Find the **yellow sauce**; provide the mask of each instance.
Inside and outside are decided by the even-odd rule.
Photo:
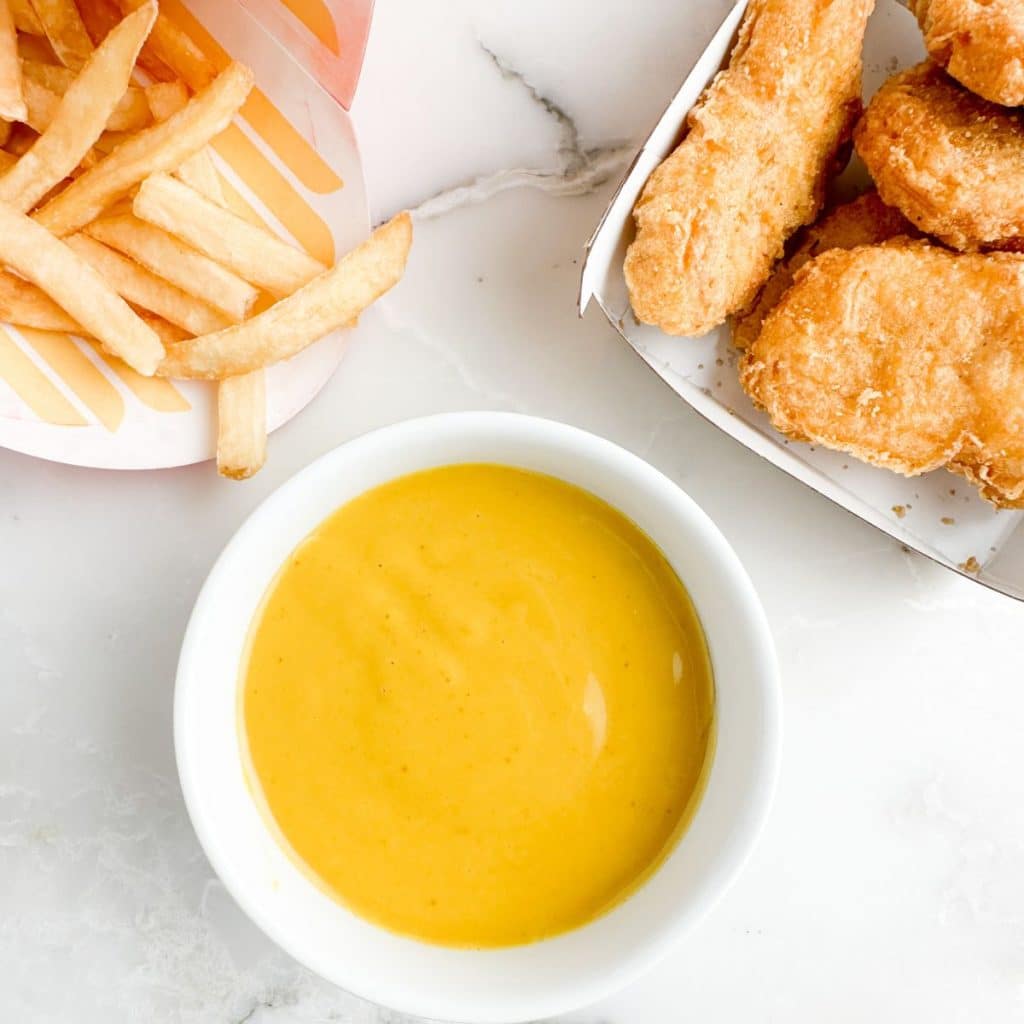
[[[569,930],[603,913],[632,891],[672,848],[699,799],[713,744],[713,682],[701,626],[686,592],[660,551],[632,522],[590,494],[551,477],[495,465],[459,465],[417,473],[376,488],[337,510],[298,546],[273,582],[254,624],[242,688],[243,738],[254,788],[285,844],[315,880],[352,911],[395,932],[450,946],[492,947],[523,943]]]

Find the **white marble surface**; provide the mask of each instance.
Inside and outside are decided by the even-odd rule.
[[[406,204],[420,210],[409,277],[364,319],[341,371],[310,408],[273,438],[268,469],[243,486],[219,481],[209,467],[122,475],[55,466],[0,451],[0,1020],[13,1022],[380,1023],[396,1019],[320,982],[275,949],[234,907],[200,852],[181,803],[173,760],[170,711],[176,652],[191,604],[211,561],[245,514],[275,486],[321,452],[373,426],[431,411],[478,407],[520,410],[566,420],[606,435],[645,456],[681,483],[711,513],[743,558],[765,602],[778,645],[785,690],[786,733],[781,783],[769,827],[747,871],[712,917],[657,970],[607,1003],[571,1017],[574,1024],[668,1022],[1010,1021],[1024,1019],[1024,608],[923,561],[780,474],[694,416],[621,343],[597,314],[577,321],[574,304],[580,249],[602,209],[624,149],[641,137],[725,8],[723,0],[637,0],[630,4],[393,0],[380,4],[356,111],[377,220]]]

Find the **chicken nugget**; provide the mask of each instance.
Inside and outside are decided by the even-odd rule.
[[[851,201],[835,207],[819,221],[805,229],[796,237],[797,245],[786,259],[779,262],[751,308],[734,318],[732,326],[732,341],[737,348],[745,349],[755,340],[766,317],[793,282],[796,272],[811,259],[832,248],[850,249],[862,245],[879,243],[901,235],[917,235],[916,230],[899,211],[886,205],[874,190]]]
[[[822,203],[825,179],[860,107],[861,49],[866,22],[875,0],[750,0],[728,67],[717,76],[687,118],[688,131],[680,145],[652,174],[633,210],[638,232],[626,256],[624,271],[635,316],[673,335],[702,335],[751,303],[783,251],[785,241],[798,227],[813,220]]]
[[[740,382],[752,399],[767,411],[774,426],[785,434],[845,452],[867,462],[911,477],[943,466],[969,479],[992,505],[1024,508],[1024,254],[958,254],[923,241],[899,240],[880,245],[828,251],[804,266],[741,361]]]
[[[909,4],[921,27],[929,55],[963,85],[983,98],[1005,106],[1024,105],[1024,4],[1019,0],[910,0]]]
[[[854,132],[855,148],[867,166],[885,203],[896,207],[921,230],[967,252],[983,248],[1017,248],[1024,239],[1024,119],[1021,114],[981,99],[959,85],[932,62],[925,62],[891,77],[872,99]]]

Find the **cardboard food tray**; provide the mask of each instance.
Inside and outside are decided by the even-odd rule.
[[[203,51],[218,67],[232,57],[254,68],[256,87],[230,127],[211,144],[227,195],[236,211],[258,220],[327,264],[365,239],[369,232],[368,208],[356,140],[347,110],[358,78],[373,2],[364,0],[160,0],[161,12],[186,29]],[[215,455],[215,387],[207,382],[146,379],[84,340],[50,332],[19,330],[0,324],[0,446],[59,462],[112,469],[148,469],[189,464]],[[267,427],[273,431],[301,410],[329,379],[341,360],[346,332],[337,332],[267,372]]]
[[[620,335],[669,386],[705,418],[774,465],[912,549],[1005,595],[1024,600],[1024,534],[1021,512],[992,509],[964,479],[942,470],[911,479],[860,463],[848,455],[785,439],[771,427],[765,414],[755,409],[739,385],[729,329],[726,325],[699,339],[675,338],[634,320],[622,270],[625,252],[635,233],[631,210],[650,173],[676,145],[687,113],[715,74],[726,65],[747,1],[740,0],[727,16],[634,159],[587,246],[578,300],[581,315],[593,297]],[[896,69],[918,63],[925,53],[914,16],[893,0],[879,0],[868,26],[864,55],[864,88],[866,100]],[[867,178],[856,158],[838,185],[853,190]]]

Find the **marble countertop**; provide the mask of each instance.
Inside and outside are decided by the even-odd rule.
[[[929,563],[790,480],[698,418],[625,347],[597,312],[578,320],[574,306],[581,250],[622,167],[726,9],[726,0],[638,0],[630,4],[396,0],[379,5],[355,112],[377,221],[403,206],[416,211],[416,241],[406,281],[363,318],[342,368],[309,409],[273,437],[267,469],[242,486],[221,482],[207,465],[153,474],[70,469],[0,451],[0,1017],[27,1024],[46,1021],[295,1024],[392,1022],[397,1018],[324,984],[275,948],[235,907],[203,857],[184,811],[174,766],[171,723],[173,673],[184,624],[209,565],[242,518],[271,490],[320,453],[374,426],[433,411],[473,408],[520,410],[587,427],[637,452],[678,481],[714,518],[746,564],[766,607],[778,646],[785,696],[785,742],[780,786],[767,830],[745,873],[710,919],[653,972],[612,1000],[572,1016],[573,1024],[649,1024],[656,1021],[1006,1021],[1024,1018],[1024,607]]]

